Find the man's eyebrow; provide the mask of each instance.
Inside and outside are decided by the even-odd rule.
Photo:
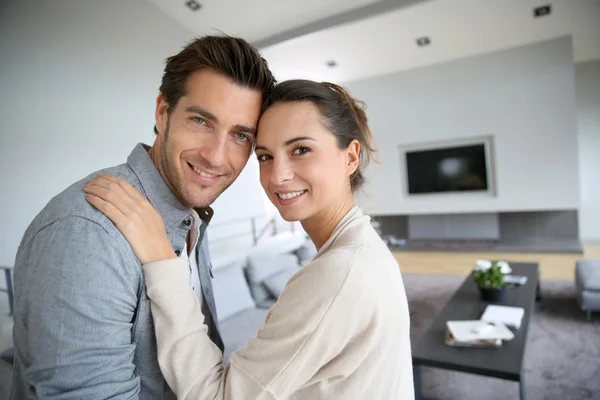
[[[242,125],[237,125],[235,126],[234,126],[233,130],[250,134],[254,136],[256,136],[256,128],[253,128]]]
[[[198,106],[188,106],[185,110],[186,112],[190,112],[198,114],[207,119],[215,123],[219,122],[218,118],[213,114],[206,110]],[[234,125],[233,130],[250,134],[256,137],[256,128],[252,128],[247,126],[241,125]]]
[[[185,110],[186,112],[190,112],[198,114],[207,119],[213,122],[218,123],[218,118],[213,114],[202,108],[198,106],[187,106]]]

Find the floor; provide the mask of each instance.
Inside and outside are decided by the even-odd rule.
[[[569,400],[600,399],[600,364],[597,359],[600,354],[600,313],[594,313],[590,322],[578,306],[573,282],[545,280],[541,282],[543,297],[536,305],[529,327],[523,365],[526,396],[528,400]],[[519,398],[518,383],[510,381],[435,368],[422,367],[422,377],[423,400],[503,400]],[[403,280],[409,302],[411,317],[411,339],[413,346],[417,346],[420,338],[466,277],[455,275],[403,274]],[[502,351],[502,347],[498,349],[458,349],[458,351],[487,352],[493,357],[493,353]]]
[[[408,239],[398,251],[417,251],[470,252],[479,252],[483,251],[496,252],[527,253],[535,252],[540,253],[562,253],[581,254],[583,250],[581,242],[576,238],[562,238],[558,239],[552,238],[514,238],[516,239],[490,240],[433,240],[429,239],[425,240]]]
[[[600,259],[600,244],[584,245],[584,254],[521,253],[497,253],[479,252],[469,253],[465,252],[397,251],[393,253],[400,264],[403,273],[418,273],[452,275],[466,275],[473,267],[476,260],[483,259],[530,262],[539,262],[541,279],[554,280],[573,280],[576,261],[583,258],[593,258]]]

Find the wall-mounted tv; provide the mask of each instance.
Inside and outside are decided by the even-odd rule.
[[[420,150],[413,150],[405,152],[408,189],[408,194],[418,194],[448,192],[485,191],[489,189],[486,145],[482,143],[440,148],[432,148]]]

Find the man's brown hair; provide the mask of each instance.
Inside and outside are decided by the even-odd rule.
[[[188,78],[192,73],[202,68],[212,68],[227,77],[240,86],[258,90],[262,93],[265,103],[276,82],[266,62],[261,56],[257,49],[244,40],[239,38],[224,35],[222,36],[207,36],[198,38],[187,44],[185,48],[177,54],[166,59],[166,64],[163,75],[160,90],[167,105],[167,113],[171,113],[176,106],[180,98],[186,94],[186,86]],[[155,125],[154,132],[158,135],[158,131]]]

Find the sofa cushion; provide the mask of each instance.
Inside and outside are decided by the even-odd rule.
[[[261,303],[270,298],[271,297],[264,284],[265,279],[281,271],[291,267],[299,268],[299,266],[297,257],[292,254],[283,254],[275,256],[255,256],[249,257],[246,272],[252,295],[254,299],[257,303]]]
[[[585,290],[578,293],[578,299],[582,310],[600,311],[600,291],[593,291]]]
[[[213,288],[218,319],[222,321],[237,313],[250,308],[255,308],[256,305],[252,297],[243,271],[242,264],[238,261],[214,270]]]
[[[583,290],[594,291],[600,291],[600,260],[578,260],[576,264],[576,280],[581,286]]]
[[[299,259],[299,263],[300,267],[304,267],[310,263],[313,259],[313,257],[309,257],[311,258],[301,258]]]
[[[227,362],[232,352],[247,345],[250,338],[255,338],[259,329],[264,323],[268,309],[263,309],[255,308],[253,309],[247,309],[228,318],[220,323],[220,330],[223,341],[225,345],[224,360]]]
[[[266,309],[268,310],[273,307],[277,300],[271,297],[270,297],[266,300],[262,302],[258,303],[257,302],[257,307],[260,308]]]
[[[262,281],[258,282],[253,282],[248,279],[249,284],[252,297],[257,304],[262,304],[270,300],[271,297],[268,291],[264,285]]]
[[[260,282],[268,277],[289,267],[298,267],[298,258],[292,254],[282,254],[275,256],[254,256],[249,258],[248,263],[248,277],[251,282]]]
[[[277,300],[285,287],[290,278],[300,269],[296,266],[292,266],[294,267],[289,267],[269,277],[264,280],[264,284],[269,294]]]

